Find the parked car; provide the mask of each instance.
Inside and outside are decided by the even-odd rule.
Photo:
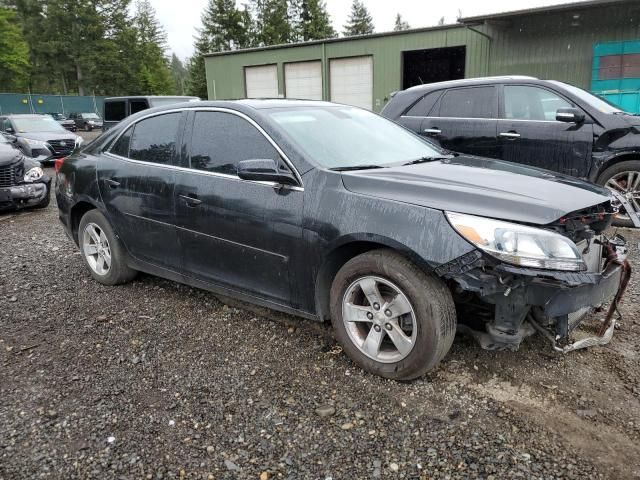
[[[151,108],[184,102],[199,101],[201,98],[189,96],[131,96],[127,97],[112,97],[104,99],[104,109],[103,113],[104,123],[104,129],[110,128],[129,116],[141,111]]]
[[[75,112],[70,114],[69,118],[74,121],[77,128],[87,131],[91,131],[94,129],[103,129],[103,121],[101,117],[95,113],[81,113]]]
[[[95,280],[109,286],[126,282],[142,271],[315,320],[330,320],[346,353],[365,370],[394,379],[412,379],[435,367],[450,349],[456,330],[457,318],[470,311],[483,347],[515,349],[536,324],[561,350],[578,347],[559,345],[590,309],[622,293],[621,280],[628,277],[624,240],[604,236],[615,212],[607,189],[552,172],[491,159],[449,154],[409,131],[369,111],[329,103],[285,100],[247,100],[243,101],[185,103],[139,112],[63,162],[57,175],[56,192],[60,218]],[[590,339],[595,342],[606,341],[613,332],[612,312],[607,316],[606,335]]]
[[[83,141],[81,137],[66,130],[49,115],[29,114],[17,114],[13,115],[0,116],[0,130],[21,149],[24,154],[30,157],[44,159],[43,162],[52,162],[56,159],[70,155]]]
[[[14,144],[2,134],[0,134],[0,212],[32,207],[37,208],[44,208],[49,205],[51,178],[43,172],[40,163],[36,160],[25,156]]]
[[[68,119],[64,114],[56,112],[46,113],[49,115],[67,130],[74,132],[77,130],[76,124],[74,120]]]
[[[500,159],[543,168],[588,180],[620,192],[634,211],[640,214],[640,117],[627,113],[584,90],[562,82],[517,76],[468,79],[422,85],[395,94],[381,114],[426,137],[448,150]],[[622,213],[617,219],[618,225],[633,226],[632,218]]]

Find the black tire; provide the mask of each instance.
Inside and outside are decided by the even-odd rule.
[[[627,171],[631,171],[640,172],[640,160],[628,160],[616,164],[608,168],[598,176],[596,183],[603,186],[613,177],[618,174]],[[629,219],[619,218],[615,218],[613,224],[620,227],[634,228],[633,222]]]
[[[387,378],[406,381],[417,378],[436,367],[450,349],[456,333],[456,313],[451,294],[445,284],[438,279],[427,274],[400,254],[389,249],[379,249],[362,254],[347,262],[338,272],[331,287],[330,300],[332,322],[337,339],[349,357],[366,371]],[[377,361],[363,353],[351,339],[344,325],[342,314],[343,299],[351,284],[367,274],[378,277],[395,284],[407,298],[412,306],[415,314],[417,329],[415,344],[408,355],[397,363],[385,363]]]
[[[84,125],[86,126],[86,130],[87,132],[91,132],[92,131],[92,127],[88,124]]]
[[[100,283],[107,285],[116,285],[126,283],[132,280],[138,273],[127,265],[127,253],[119,240],[114,233],[108,221],[100,211],[94,209],[85,213],[80,222],[78,230],[78,241],[83,260],[93,278]],[[102,230],[108,241],[111,253],[111,264],[107,274],[101,275],[93,270],[89,263],[85,254],[83,242],[83,235],[88,224],[95,224]]]

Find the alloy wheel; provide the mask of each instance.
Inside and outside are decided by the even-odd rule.
[[[83,234],[83,243],[82,250],[91,269],[98,275],[107,275],[111,267],[111,249],[107,238],[103,230],[96,223],[88,223],[85,228]]]
[[[363,353],[374,360],[383,363],[396,363],[407,357],[415,346],[417,335],[417,323],[413,307],[407,297],[398,286],[387,280],[376,276],[366,276],[357,279],[348,287],[343,298],[342,307],[342,318],[347,332],[352,342]]]
[[[640,171],[623,171],[610,178],[605,184],[607,188],[614,190],[623,195],[636,213],[640,213]],[[617,216],[623,220],[628,220],[629,216],[625,214],[621,213]]]

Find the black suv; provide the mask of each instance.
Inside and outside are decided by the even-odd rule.
[[[511,161],[547,169],[589,180],[622,193],[627,206],[640,213],[640,117],[627,113],[584,90],[559,81],[541,80],[532,77],[512,76],[468,79],[422,85],[396,93],[381,114],[433,140],[448,150]],[[633,226],[632,219],[622,213],[617,219],[618,225]]]
[[[82,129],[87,131],[91,131],[94,129],[101,129],[103,126],[103,122],[99,115],[95,113],[79,113],[75,112],[70,114],[69,118],[74,121],[74,123],[77,129]]]

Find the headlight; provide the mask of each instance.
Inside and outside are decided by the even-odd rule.
[[[48,148],[47,144],[44,142],[36,140],[25,138],[21,138],[30,146],[34,148]]]
[[[25,175],[24,176],[24,181],[27,182],[33,182],[38,180],[43,177],[44,173],[41,167],[34,167],[27,171]]]
[[[586,266],[575,244],[569,239],[555,232],[487,218],[450,212],[446,212],[446,216],[451,224],[459,234],[474,245],[500,260],[519,266],[549,269],[575,271],[586,270]]]

